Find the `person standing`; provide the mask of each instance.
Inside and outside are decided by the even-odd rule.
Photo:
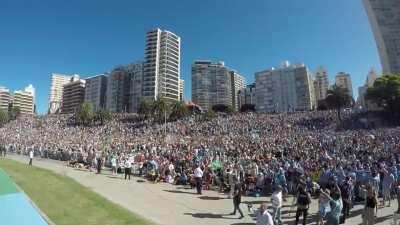
[[[368,186],[367,191],[367,196],[365,206],[362,217],[363,221],[363,225],[374,225],[375,223],[375,218],[377,210],[378,204],[378,200],[376,196],[376,191],[370,186]]]
[[[271,197],[272,206],[274,210],[273,219],[275,225],[282,225],[281,212],[282,205],[283,199],[282,195],[283,195],[282,191],[282,187],[279,185],[278,185],[273,193]]]
[[[194,175],[196,183],[197,194],[201,195],[202,193],[202,182],[203,172],[200,166],[201,165],[198,165],[194,172]]]
[[[234,187],[233,198],[234,209],[233,213],[230,214],[232,215],[236,215],[236,211],[238,210],[241,216],[238,218],[241,219],[244,217],[242,210],[240,208],[242,192],[242,188],[240,183],[236,183]]]
[[[327,215],[327,221],[326,225],[339,225],[340,223],[340,219],[341,213],[343,209],[343,203],[340,189],[336,183],[332,190],[330,195],[322,191],[321,192],[322,195],[329,199],[330,212]]]
[[[129,181],[130,180],[131,172],[132,164],[130,160],[131,159],[127,157],[125,161],[125,180],[126,180],[128,176]]]
[[[116,176],[117,174],[117,160],[115,155],[112,155],[111,159],[112,175]]]
[[[32,147],[29,152],[29,166],[32,166],[33,156],[34,158],[34,151]]]
[[[303,186],[299,188],[299,192],[297,196],[297,204],[296,221],[296,225],[298,224],[300,216],[303,215],[303,225],[306,225],[306,221],[307,219],[309,206],[311,202],[311,197],[309,193],[308,194],[304,186]]]

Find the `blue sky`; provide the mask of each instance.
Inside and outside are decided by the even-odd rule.
[[[376,46],[366,14],[361,0],[200,0],[177,0],[173,1],[161,0],[146,1],[136,0],[92,0],[44,0],[36,1],[0,0],[0,86],[5,86],[13,90],[21,89],[31,83],[37,88],[37,105],[39,113],[46,113],[51,72],[76,73],[85,77],[109,71],[115,66],[143,59],[146,31],[156,27],[172,31],[182,38],[181,76],[185,79],[185,99],[191,100],[191,64],[198,59],[208,59],[218,61],[225,61],[227,65],[245,75],[248,83],[254,81],[254,73],[267,68],[276,67],[285,59],[295,63],[304,62],[313,72],[320,66],[327,68],[331,81],[339,70],[348,72],[352,75],[354,92],[364,81],[367,73],[371,67],[381,70]]]

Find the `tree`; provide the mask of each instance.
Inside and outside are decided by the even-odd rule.
[[[377,79],[374,83],[373,87],[367,89],[366,99],[371,101],[375,103],[380,107],[382,107],[388,111],[391,115],[393,117],[399,114],[400,106],[400,75],[386,75]]]
[[[0,109],[0,126],[2,126],[8,122],[9,118],[9,116],[7,112],[2,109]]]
[[[241,106],[240,111],[241,112],[255,112],[256,110],[255,105],[253,104],[245,104]]]
[[[87,126],[91,124],[94,118],[94,114],[93,105],[89,102],[83,102],[76,113],[75,117],[78,123],[82,125],[86,125]]]
[[[144,117],[144,119],[148,119],[148,117],[152,114],[153,102],[147,99],[142,99],[139,106],[138,114]]]
[[[9,119],[14,120],[18,118],[20,114],[20,108],[18,106],[14,106],[10,108],[9,113]]]
[[[158,122],[162,122],[163,121],[170,116],[169,115],[170,108],[167,102],[164,98],[159,98],[153,102],[152,105],[152,111],[153,119]]]
[[[217,114],[211,109],[209,110],[205,113],[203,118],[208,121],[211,120],[217,116]]]
[[[172,104],[171,109],[171,113],[169,117],[169,118],[171,121],[175,121],[186,117],[190,114],[189,111],[188,107],[182,102],[181,101],[177,101],[173,103]]]
[[[104,124],[104,121],[106,121],[110,120],[112,116],[110,111],[106,109],[98,109],[100,110],[96,111],[96,120],[100,120],[101,124]]]
[[[338,118],[341,122],[342,118],[341,117],[341,112],[342,108],[346,107],[351,105],[352,101],[351,97],[347,94],[346,90],[342,88],[335,85],[331,89],[327,91],[326,103],[328,108],[335,109],[337,110]]]
[[[222,104],[216,104],[218,105],[214,105],[212,108],[213,111],[218,112],[228,113],[232,113],[234,112],[234,108],[233,107],[229,105],[230,106]]]

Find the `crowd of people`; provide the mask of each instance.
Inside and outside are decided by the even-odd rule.
[[[280,198],[285,199],[288,194],[297,195],[297,205],[296,222],[303,214],[303,224],[306,223],[310,195],[319,197],[319,223],[337,224],[346,220],[354,203],[360,201],[366,201],[365,224],[373,224],[374,218],[371,208],[375,208],[378,203],[376,198],[382,197],[383,204],[389,204],[394,195],[400,200],[400,128],[377,128],[360,129],[357,121],[353,121],[354,129],[339,129],[335,112],[329,111],[274,114],[272,115],[251,113],[228,115],[220,115],[214,119],[206,120],[193,117],[163,124],[137,120],[131,122],[115,119],[97,126],[76,126],[71,123],[71,116],[51,115],[43,117],[22,117],[7,124],[0,129],[0,144],[10,152],[28,155],[31,151],[34,156],[65,161],[71,166],[95,169],[99,174],[104,166],[112,168],[113,174],[125,173],[125,179],[130,179],[131,173],[143,176],[154,182],[165,182],[177,185],[190,185],[197,188],[199,195],[203,189],[216,189],[227,194],[234,199],[234,209],[242,215],[239,195],[259,196],[269,194],[275,195],[273,219],[276,224],[282,224],[280,217],[282,204]],[[352,115],[352,111],[347,111],[343,117],[349,119]]]

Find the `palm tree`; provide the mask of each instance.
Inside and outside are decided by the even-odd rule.
[[[341,109],[344,107],[351,105],[352,100],[350,96],[347,94],[346,90],[342,88],[335,85],[331,89],[327,91],[326,103],[328,107],[329,108],[336,109],[339,121],[341,121],[342,120],[341,115]]]

